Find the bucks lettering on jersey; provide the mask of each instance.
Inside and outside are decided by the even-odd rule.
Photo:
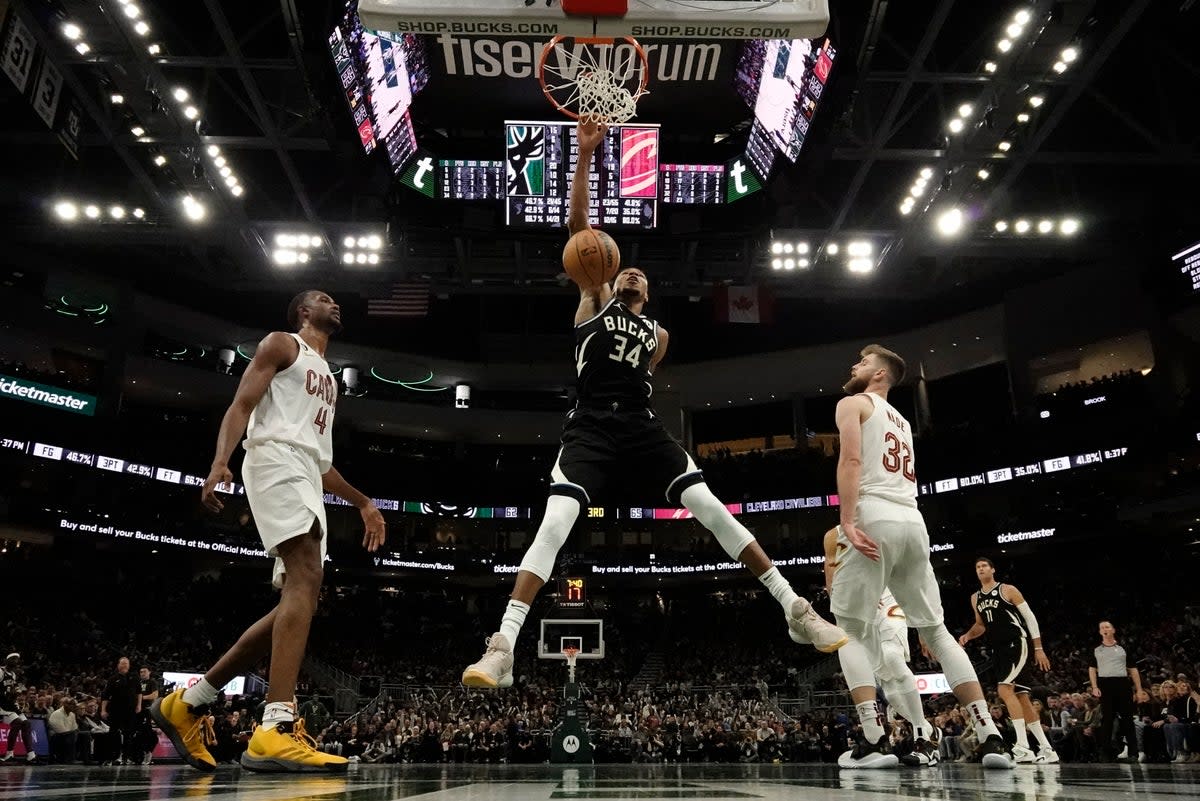
[[[976,608],[987,629],[987,636],[994,642],[1002,642],[1026,639],[1029,635],[1022,618],[1015,605],[1004,599],[1001,593],[1002,584],[998,584],[985,593],[982,589],[977,593]]]
[[[655,321],[630,311],[628,307],[614,297],[603,308],[597,316],[577,326],[575,355],[577,374],[577,391],[579,403],[586,405],[601,405],[614,402],[648,405],[652,391],[650,367],[653,355],[658,346],[658,327]]]

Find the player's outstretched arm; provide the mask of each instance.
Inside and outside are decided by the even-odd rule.
[[[975,622],[970,629],[959,638],[959,645],[964,646],[970,641],[983,635],[986,630],[986,625],[978,612],[977,603],[978,593],[973,593],[971,597],[971,605],[975,618]]]
[[[591,161],[596,148],[602,142],[607,126],[588,120],[580,119],[576,129],[578,148],[578,158],[571,186],[568,228],[570,236],[591,228],[588,213],[590,200],[589,177]],[[581,297],[574,324],[579,325],[597,315],[612,296],[611,286],[606,282],[597,286],[587,287],[580,285]]]
[[[384,543],[386,536],[386,524],[380,512],[371,499],[348,483],[337,469],[331,466],[329,470],[321,476],[323,489],[336,495],[355,507],[360,511],[365,527],[363,546],[368,552],[374,552]]]
[[[215,493],[216,484],[232,482],[232,476],[227,463],[246,430],[251,413],[263,397],[276,373],[290,366],[297,357],[299,346],[291,336],[282,332],[271,332],[260,342],[250,363],[241,377],[234,399],[224,416],[220,427],[213,464],[201,492],[202,503],[213,512],[220,512],[224,505]]]
[[[1024,621],[1035,648],[1035,660],[1042,671],[1049,671],[1051,666],[1043,646],[1039,624],[1027,601],[1016,587],[1010,584],[1002,586],[1001,593],[1004,598],[1015,606]]]

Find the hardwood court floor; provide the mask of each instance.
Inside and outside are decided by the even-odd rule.
[[[99,801],[168,801],[197,798],[256,801],[386,801],[415,798],[425,801],[540,801],[544,799],[699,799],[762,799],[766,801],[893,801],[898,798],[997,801],[1177,801],[1200,798],[1200,765],[1097,765],[1023,766],[1012,772],[983,770],[977,765],[951,764],[933,768],[884,771],[842,771],[826,765],[753,765],[605,765],[577,767],[553,765],[409,765],[387,766],[355,765],[343,776],[267,776],[249,773],[235,766],[222,766],[214,774],[202,774],[185,766],[109,767],[0,765],[0,800],[70,801],[83,798]]]

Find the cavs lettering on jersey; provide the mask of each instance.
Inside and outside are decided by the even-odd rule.
[[[865,498],[875,498],[906,506],[916,507],[917,488],[915,474],[915,462],[911,428],[906,419],[881,396],[875,393],[862,393],[872,399],[873,412],[862,425],[862,464],[860,484],[860,495]]]
[[[1002,584],[998,584],[985,593],[982,589],[977,593],[976,608],[986,627],[989,639],[994,643],[1017,641],[1023,640],[1029,637],[1024,621],[1015,605],[1004,599],[1002,595]]]
[[[658,346],[658,327],[656,322],[642,315],[635,314],[624,304],[614,297],[603,307],[598,315],[575,327],[576,341],[577,394],[580,405],[597,407],[613,403],[648,407],[651,394],[651,360]]]
[[[296,334],[291,334],[300,347],[295,362],[273,376],[266,392],[251,414],[245,446],[247,450],[264,442],[280,442],[303,450],[317,461],[320,473],[327,473],[332,463],[332,427],[337,397],[337,385],[325,360]]]

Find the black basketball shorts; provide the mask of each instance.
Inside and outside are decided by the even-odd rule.
[[[1030,693],[1034,682],[1032,669],[1033,659],[1033,646],[1028,638],[1010,640],[995,645],[995,673],[998,684],[1012,684],[1018,693]]]
[[[683,505],[679,497],[686,488],[703,482],[703,475],[682,445],[667,431],[658,417],[649,409],[622,410],[577,408],[569,413],[564,423],[559,455],[551,472],[551,493],[575,497],[585,506],[611,504],[653,506],[665,502],[673,507]]]

